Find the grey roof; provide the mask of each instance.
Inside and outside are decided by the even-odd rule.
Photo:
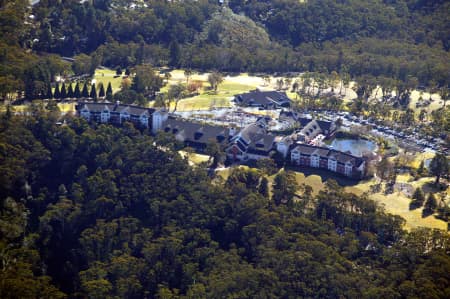
[[[313,119],[310,118],[300,117],[300,114],[294,111],[282,111],[281,113],[280,111],[279,119],[282,120],[292,120],[300,123],[301,127],[304,127],[312,121]]]
[[[249,150],[250,152],[254,150],[266,152],[270,151],[273,147],[273,145],[275,140],[275,136],[273,135],[266,134],[262,134],[254,137],[257,137],[251,142],[249,146]]]
[[[233,136],[233,141],[238,145],[241,150],[245,152],[242,148],[244,144],[249,152],[255,151],[261,151],[266,152],[270,151],[273,147],[275,139],[275,135],[267,134],[267,132],[263,125],[258,123],[254,123],[247,126],[243,129],[234,137]]]
[[[291,119],[300,123],[301,127],[305,127],[306,126],[311,122],[314,120],[310,118],[300,117],[299,113],[291,111],[282,111],[280,114],[279,118],[282,119]],[[329,121],[321,120],[315,120],[319,126],[322,131],[330,131],[330,130],[332,126],[333,122]]]
[[[323,132],[324,131],[330,131],[331,125],[332,127],[332,123],[331,121],[317,120],[316,121],[318,125],[319,125]]]
[[[332,149],[304,144],[298,144],[292,149],[307,155],[313,155],[315,154],[327,159],[333,157],[337,160],[338,163],[342,163],[351,162],[354,166],[359,167],[364,161],[364,159],[359,157]]]
[[[91,112],[100,112],[106,109],[108,109],[110,112],[115,110],[114,109],[115,104],[109,103],[99,103],[81,102],[83,103],[79,103],[76,107],[77,110],[82,110],[85,108],[86,108]]]
[[[176,138],[189,142],[200,143],[205,144],[211,140],[214,140],[220,143],[228,142],[229,136],[229,128],[220,127],[178,120],[176,119],[167,119],[164,123],[162,128],[165,132],[169,132],[175,134]]]
[[[304,127],[312,121],[312,119],[308,118],[298,118],[297,120],[301,125],[301,127]]]
[[[291,100],[287,96],[285,92],[273,91],[262,91],[256,90],[250,92],[236,95],[236,99],[241,103],[245,105],[257,105],[266,106],[270,105],[285,106],[289,106]]]
[[[301,130],[301,134],[302,133],[310,138],[313,138],[319,134],[323,132],[316,120],[312,120]]]
[[[240,132],[237,136],[238,136],[242,137],[247,144],[249,144],[260,135],[266,134],[266,130],[263,125],[255,123],[253,123],[243,128]]]
[[[136,106],[126,105],[117,105],[115,111],[121,112],[125,112],[126,111],[131,115],[139,115],[146,114],[150,115],[154,110],[155,109],[150,109]]]
[[[123,113],[123,112],[127,111],[130,115],[134,115],[139,116],[143,114],[151,115],[156,109],[142,107],[131,105],[118,104],[110,103],[106,103],[96,102],[98,103],[90,102],[82,102],[77,104],[76,110],[81,110],[86,107],[90,112],[99,112],[104,111],[105,107],[111,112]]]

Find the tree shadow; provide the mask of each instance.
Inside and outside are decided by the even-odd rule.
[[[429,209],[424,208],[422,212],[422,218],[425,218],[433,214],[433,211]]]
[[[419,208],[423,206],[422,205],[423,203],[416,200],[412,200],[409,205],[409,210],[414,210]]]
[[[338,173],[333,172],[323,169],[309,167],[293,165],[286,165],[284,169],[303,173],[306,177],[312,175],[316,175],[320,176],[323,182],[329,179],[335,180],[341,186],[345,187],[358,185],[360,183],[361,179],[350,178]]]
[[[434,193],[444,191],[446,187],[445,184],[441,183],[437,185],[433,182],[426,182],[422,187],[424,193]]]

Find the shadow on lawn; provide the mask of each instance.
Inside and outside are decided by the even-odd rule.
[[[423,202],[421,201],[416,200],[412,200],[409,205],[409,210],[414,210],[422,207],[423,206]]]
[[[311,175],[317,175],[321,177],[322,181],[323,182],[324,182],[329,179],[333,179],[334,180],[340,185],[344,187],[359,185],[360,180],[349,178],[337,173],[331,172],[326,170],[314,168],[298,166],[286,166],[285,169],[303,173],[305,177]]]

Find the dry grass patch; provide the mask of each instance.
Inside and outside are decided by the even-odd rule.
[[[111,82],[113,93],[120,91],[121,87],[120,88],[121,84],[123,77],[124,76],[116,76],[116,72],[115,70],[107,69],[96,69],[93,79],[96,85],[100,84],[101,82],[104,86],[105,90],[105,93],[109,82]],[[97,88],[97,92],[99,91]]]
[[[66,113],[74,112],[76,111],[75,107],[76,103],[74,102],[70,103],[58,103],[57,105],[61,112]]]
[[[249,169],[249,167],[245,165],[238,165],[240,166],[236,166],[224,168],[216,171],[216,175],[217,174],[223,178],[225,180],[227,180],[232,170],[232,169],[236,168]]]
[[[219,85],[217,92],[209,90],[208,91],[209,85],[208,83],[201,92],[200,95],[180,100],[178,104],[177,110],[181,111],[204,110],[209,110],[213,108],[226,107],[230,107],[231,103],[230,102],[236,94],[247,92],[255,88],[254,86],[247,85],[231,82],[225,81]]]
[[[435,155],[434,153],[428,152],[422,152],[416,154],[414,159],[410,165],[409,166],[414,168],[418,168],[421,162],[428,159],[432,159]]]
[[[180,150],[179,153],[183,158],[187,156],[189,161],[189,164],[192,165],[198,165],[202,163],[202,162],[206,162],[208,161],[210,157],[208,155],[204,155],[195,153],[187,153],[186,151]]]
[[[447,223],[444,221],[438,219],[433,216],[429,216],[425,218],[422,217],[422,212],[423,208],[412,210],[410,210],[409,206],[411,201],[412,200],[400,193],[397,192],[389,195],[375,194],[370,197],[381,205],[385,207],[386,211],[393,214],[400,216],[406,220],[405,229],[409,230],[420,227],[436,228],[438,229],[447,230]]]
[[[375,201],[385,208],[386,212],[400,216],[406,220],[405,229],[410,230],[419,227],[435,228],[445,230],[447,229],[447,223],[432,216],[422,218],[422,208],[413,210],[410,210],[411,199],[402,193],[400,192],[396,192],[388,195],[381,193],[370,194],[369,198]],[[407,183],[413,186],[414,189],[418,187],[423,187],[425,193],[436,191],[428,186],[435,180],[432,177],[422,178],[416,181],[409,181],[412,177],[408,174],[407,174],[397,176],[397,182]],[[362,181],[357,185],[345,188],[345,191],[360,195],[370,190],[370,186],[377,183],[375,179]]]
[[[316,175],[312,175],[306,176],[303,173],[299,172],[295,172],[297,184],[299,185],[306,184],[304,185],[308,185],[312,188],[313,192],[313,195],[317,195],[324,187],[324,185],[320,176]]]
[[[432,111],[439,109],[443,107],[443,102],[439,94],[431,94],[427,92],[422,92],[415,90],[411,93],[410,98],[409,108],[410,108],[415,111],[415,112],[418,116],[420,110],[425,109],[429,115],[430,115]],[[421,96],[424,102],[425,101],[429,100],[430,101],[430,105],[429,106],[421,107],[416,108],[416,103],[418,103]]]

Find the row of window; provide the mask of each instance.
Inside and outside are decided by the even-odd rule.
[[[142,115],[139,117],[132,117],[126,112],[124,113],[120,113],[120,121],[126,121],[131,119],[132,118],[138,120],[144,125],[148,126],[148,116],[144,115]],[[111,117],[111,115],[109,111],[102,111],[100,114],[100,122],[105,123],[109,121]],[[81,116],[86,119],[90,119],[91,113],[88,111],[81,111]]]
[[[320,156],[316,155],[312,155],[309,159],[310,159],[310,166],[315,168],[319,168],[320,166]],[[332,171],[335,172],[337,171],[337,162],[338,161],[333,158],[329,158],[327,164],[327,169]],[[350,163],[346,163],[344,169],[344,173],[347,175],[351,175],[353,170],[353,165]],[[295,153],[292,154],[292,159],[295,160],[299,160],[300,155]]]

